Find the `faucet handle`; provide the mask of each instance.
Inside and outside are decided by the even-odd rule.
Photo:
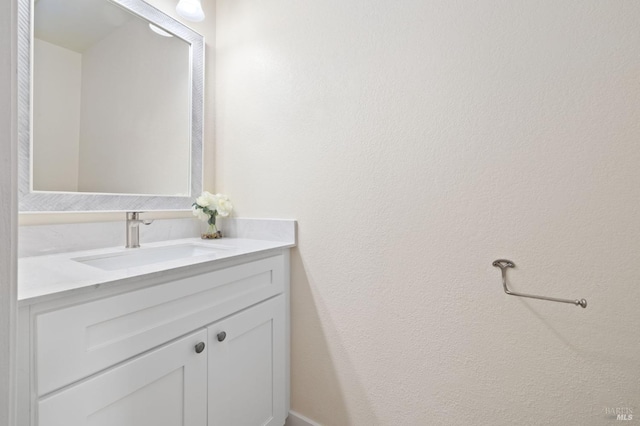
[[[146,213],[144,212],[140,212],[134,211],[136,212],[126,212],[126,216],[127,220],[132,221],[138,221],[143,224],[145,225],[149,225],[154,222],[153,221],[152,219],[140,219],[139,215],[142,213]]]

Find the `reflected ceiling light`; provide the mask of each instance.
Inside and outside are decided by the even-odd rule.
[[[176,8],[177,13],[182,17],[187,20],[194,22],[198,22],[203,21],[205,17],[201,4],[201,0],[180,0]]]
[[[149,28],[155,33],[162,36],[167,37],[173,37],[173,35],[154,25],[150,23],[149,24]]]

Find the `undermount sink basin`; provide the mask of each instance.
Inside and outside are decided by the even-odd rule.
[[[214,247],[210,247],[198,244],[182,244],[171,246],[151,248],[128,249],[125,251],[100,255],[76,258],[71,259],[77,262],[104,270],[109,271],[137,267],[169,261],[207,255],[213,255],[230,250],[228,248]]]

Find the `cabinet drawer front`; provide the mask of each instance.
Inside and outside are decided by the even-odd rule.
[[[118,295],[37,315],[35,321],[35,356],[37,371],[37,395],[43,395],[127,359],[161,344],[282,292],[284,284],[284,256],[278,255],[272,257]]]
[[[207,416],[207,361],[206,352],[198,354],[193,348],[200,342],[206,342],[207,333],[204,329],[141,356],[62,391],[41,399],[38,403],[38,425],[43,426],[136,426],[143,425],[166,426],[201,426],[206,422]]]

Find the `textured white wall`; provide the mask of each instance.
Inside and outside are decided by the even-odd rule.
[[[34,39],[33,96],[33,184],[34,190],[49,191],[78,191],[80,109],[82,62],[81,54],[39,39]]]
[[[292,217],[299,220],[299,245],[292,258],[292,409],[326,425],[493,425],[532,424],[593,425],[616,424],[604,409],[624,406],[640,414],[640,341],[636,332],[640,316],[640,83],[640,2],[632,0],[515,1],[357,0],[349,1],[217,0],[216,187],[231,196],[241,217]],[[501,292],[500,273],[490,262],[506,256],[519,266],[510,272],[513,288],[524,292],[589,300],[589,308],[510,297]]]

